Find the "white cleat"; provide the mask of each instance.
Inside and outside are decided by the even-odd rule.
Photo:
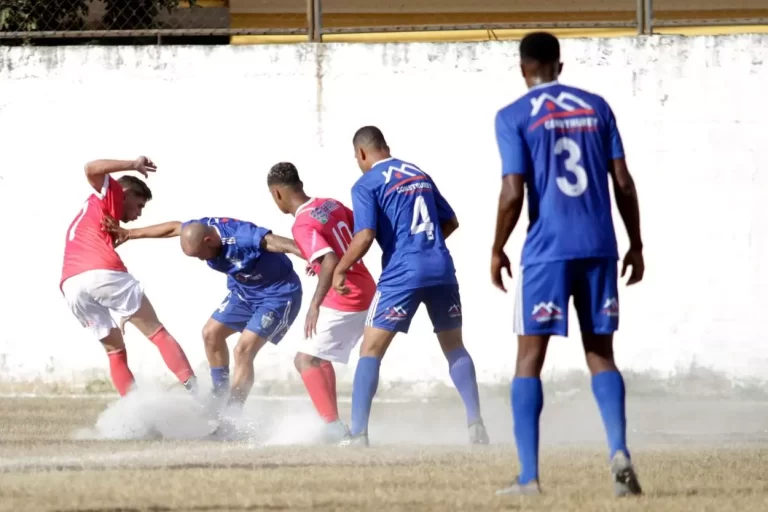
[[[611,471],[614,488],[614,493],[616,497],[622,497],[630,495],[642,495],[642,490],[640,484],[633,466],[630,460],[624,452],[619,451],[614,456],[611,462]]]

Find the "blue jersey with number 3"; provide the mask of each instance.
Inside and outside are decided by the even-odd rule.
[[[412,164],[394,158],[390,158],[377,163],[356,182],[352,189],[352,195],[355,233],[367,229],[375,230],[377,240],[382,250],[382,272],[378,284],[379,288],[413,289],[432,286],[457,283],[452,257],[448,249],[440,225],[456,216],[454,211],[440,193],[431,177]]]
[[[496,136],[502,162],[502,176],[522,174],[527,187],[530,225],[522,254],[522,265],[585,258],[618,258],[609,187],[609,171],[612,160],[624,158],[623,145],[612,109],[602,97],[580,89],[553,82],[531,88],[527,94],[498,112],[496,118]]]

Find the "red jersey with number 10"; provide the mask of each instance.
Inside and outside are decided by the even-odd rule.
[[[102,230],[101,222],[106,213],[118,221],[122,218],[124,193],[118,182],[109,176],[105,176],[104,184],[99,192],[91,194],[76,217],[69,226],[65,245],[63,266],[60,287],[67,278],[91,270],[101,269],[127,272],[127,269],[113,247],[112,235]]]
[[[319,274],[320,266],[316,259],[333,251],[340,260],[352,242],[354,217],[352,211],[336,200],[317,198],[307,202],[296,211],[292,233],[294,240],[305,258],[312,266],[315,272]],[[346,296],[339,295],[334,289],[330,289],[323,302],[322,306],[342,311],[356,312],[368,309],[375,293],[376,283],[362,261],[352,265],[347,274],[347,286],[350,291]]]

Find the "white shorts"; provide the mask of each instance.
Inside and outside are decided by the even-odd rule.
[[[344,364],[348,363],[351,351],[362,337],[368,311],[353,312],[341,311],[321,306],[317,324],[317,333],[311,338],[304,340],[298,351],[325,360]]]
[[[140,308],[144,294],[142,285],[128,272],[98,269],[84,272],[68,278],[62,285],[63,294],[71,311],[80,322],[82,326],[90,330],[99,340],[103,339],[109,334],[110,330],[118,327],[113,316],[119,319],[129,317],[135,314]]]

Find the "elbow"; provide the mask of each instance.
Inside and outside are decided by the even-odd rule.
[[[522,209],[524,198],[524,194],[516,191],[503,191],[499,198],[499,210],[506,212],[513,211],[518,209]]]
[[[95,176],[98,174],[95,162],[89,162],[84,165],[84,170],[86,177],[90,178]]]
[[[615,186],[615,190],[616,194],[625,197],[632,197],[636,196],[636,189],[635,184],[633,178],[628,174],[624,179],[616,180]]]

